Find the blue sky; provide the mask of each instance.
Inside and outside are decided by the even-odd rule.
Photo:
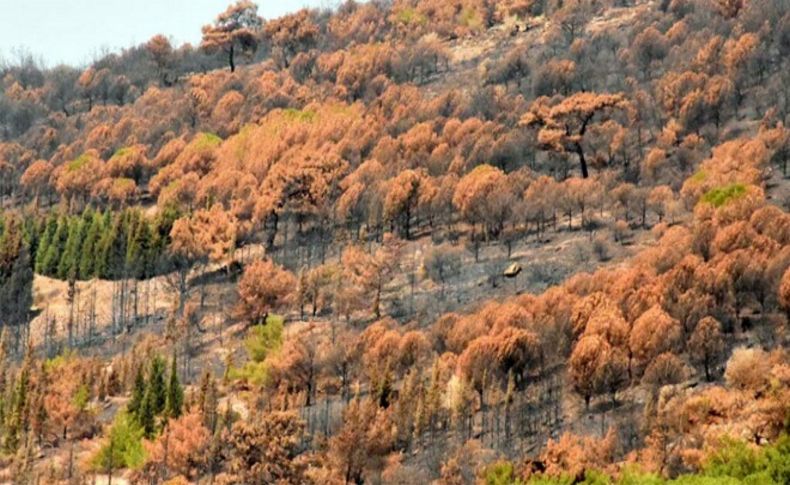
[[[198,43],[200,38],[200,28],[228,6],[231,0],[0,0],[0,57],[13,59],[15,50],[21,48],[41,58],[50,66],[62,63],[85,66],[105,48],[113,50],[141,43],[158,33],[168,35],[177,45],[185,42]],[[259,14],[265,18],[273,18],[305,6],[322,7],[333,7],[337,2],[333,0],[258,0]]]

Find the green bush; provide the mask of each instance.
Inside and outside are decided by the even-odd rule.
[[[91,159],[90,155],[83,153],[78,157],[70,161],[66,164],[67,171],[71,172],[76,171],[80,169],[86,165]]]
[[[427,24],[428,18],[413,8],[407,7],[397,12],[396,18],[398,22],[407,25],[417,25],[421,26]]]
[[[316,120],[317,116],[317,112],[313,110],[298,110],[293,108],[289,108],[284,110],[284,114],[286,119],[297,122],[306,123],[311,123]]]
[[[283,340],[283,317],[271,314],[267,319],[266,324],[255,326],[249,329],[244,345],[249,359],[243,366],[228,368],[228,379],[233,380],[242,380],[254,385],[264,385],[268,378],[268,364],[266,357],[279,350]]]
[[[261,325],[257,325],[249,329],[248,335],[244,341],[244,345],[250,360],[257,362],[261,362],[265,360],[266,356],[280,348],[283,338],[283,317],[275,315],[269,315],[265,324]]]
[[[734,439],[722,440],[720,447],[709,456],[700,473],[684,475],[670,480],[664,479],[654,474],[645,473],[634,467],[625,467],[617,481],[596,470],[588,470],[582,483],[590,485],[603,485],[607,484],[628,485],[779,485],[790,484],[790,436],[784,435],[773,444],[759,448],[753,447],[745,442]],[[510,484],[518,482],[506,481],[512,477],[512,469],[498,463],[486,475],[486,484]],[[535,476],[528,481],[529,485],[569,485],[575,481],[567,477]],[[496,481],[503,477],[504,481]]]
[[[744,479],[755,474],[759,473],[760,470],[765,469],[765,463],[761,456],[761,450],[754,449],[742,441],[729,438],[724,438],[720,445],[708,458],[703,470],[705,475],[715,477],[731,477],[739,479]]]
[[[98,471],[114,470],[123,468],[136,469],[143,465],[145,461],[145,451],[142,444],[143,430],[126,412],[122,411],[116,415],[105,443],[91,461],[92,469]]]
[[[485,479],[486,485],[523,485],[524,482],[515,476],[514,468],[512,463],[505,461],[501,461],[492,465],[486,470]]]
[[[737,183],[733,183],[725,186],[712,189],[706,192],[702,197],[702,202],[710,204],[718,208],[733,200],[737,199],[745,195],[746,191],[745,185]]]
[[[215,148],[222,143],[222,139],[217,135],[212,133],[202,132],[195,136],[194,140],[190,143],[196,150],[206,150]]]

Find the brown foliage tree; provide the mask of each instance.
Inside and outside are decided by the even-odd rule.
[[[683,381],[687,376],[686,366],[680,358],[671,352],[666,352],[661,354],[649,364],[642,378],[642,382],[654,387],[659,388],[666,385],[677,384]]]
[[[328,454],[329,464],[337,479],[343,483],[363,483],[363,477],[366,470],[380,468],[383,463],[383,459],[391,450],[394,443],[393,429],[384,411],[372,401],[362,401],[356,397],[344,412],[344,420],[342,428],[330,439]]]
[[[716,5],[718,6],[719,10],[724,17],[730,19],[737,17],[739,13],[743,8],[745,4],[745,0],[716,0]]]
[[[311,12],[305,8],[297,12],[266,23],[263,29],[263,37],[273,44],[277,52],[279,61],[281,66],[287,69],[290,65],[291,61],[299,52],[310,49],[318,41],[319,29],[313,20]]]
[[[297,458],[301,451],[301,443],[304,424],[294,413],[282,412],[270,412],[248,420],[240,420],[233,424],[232,428],[224,432],[224,438],[229,445],[223,454],[228,469],[240,482],[258,485],[274,483],[304,483],[305,479],[304,475],[305,467]]]
[[[320,363],[318,353],[321,339],[313,333],[311,328],[307,328],[296,336],[287,338],[282,348],[273,358],[271,364],[271,377],[270,384],[274,387],[282,387],[294,392],[305,392],[305,406],[310,406],[313,402]]]
[[[412,218],[417,208],[420,201],[420,196],[426,181],[426,176],[422,171],[414,170],[404,170],[388,182],[386,194],[384,200],[384,217],[397,223],[399,228],[401,228],[404,239],[409,239],[411,235],[411,228]]]
[[[498,376],[496,370],[498,365],[499,347],[497,340],[493,337],[483,336],[472,341],[459,357],[458,362],[459,372],[470,385],[479,395],[481,409],[485,410],[486,403],[485,399],[485,392]]]
[[[682,330],[679,322],[667,314],[659,305],[652,307],[638,318],[634,323],[629,339],[629,348],[638,365],[644,369],[653,359],[661,353],[674,350],[680,343],[682,335]]]
[[[262,24],[262,20],[257,14],[257,5],[248,0],[239,0],[234,4],[230,5],[224,12],[218,15],[213,25],[207,25],[202,28],[202,36],[201,48],[209,52],[223,51],[228,57],[228,61],[231,72],[235,72],[235,56],[237,49],[243,53],[252,53],[257,49],[258,41],[258,32]]]
[[[712,377],[711,372],[711,368],[716,365],[724,356],[724,342],[721,334],[720,325],[718,321],[712,317],[708,316],[700,320],[697,324],[690,338],[688,345],[692,358],[698,363],[703,365],[705,373],[706,380],[710,381]]]
[[[207,463],[208,456],[205,452],[211,437],[210,431],[203,424],[203,418],[199,412],[191,412],[176,419],[169,421],[161,434],[152,442],[145,443],[148,455],[146,468],[151,468],[153,472],[160,476],[164,467],[172,473],[179,474],[191,480],[201,476]]]
[[[507,176],[500,169],[487,165],[480,165],[466,175],[458,182],[453,197],[453,203],[467,221],[472,224],[483,223],[485,228],[484,234],[491,234],[496,235],[500,233],[513,205],[514,199]]]
[[[578,157],[583,178],[587,178],[589,174],[583,146],[584,136],[597,115],[609,116],[616,111],[626,111],[630,109],[630,104],[622,94],[605,94],[582,92],[570,96],[555,104],[548,97],[542,97],[535,100],[529,110],[521,119],[521,125],[529,127],[539,128],[538,137],[539,145],[544,149],[560,153],[575,153]]]
[[[381,318],[381,306],[382,294],[388,281],[396,267],[398,260],[398,252],[400,245],[394,238],[388,238],[372,255],[367,253],[361,248],[354,246],[347,247],[343,252],[342,259],[344,275],[355,285],[371,298],[371,309],[376,319]]]
[[[50,178],[53,171],[53,167],[51,163],[45,160],[38,160],[27,168],[20,178],[20,182],[22,186],[29,193],[33,193],[35,204],[38,205],[39,198],[42,193],[46,193],[50,183]]]
[[[629,361],[624,351],[617,347],[610,346],[602,356],[601,361],[594,376],[594,384],[598,393],[608,393],[611,398],[611,402],[615,405],[617,392],[627,386],[629,378]]]
[[[77,208],[77,203],[83,203],[87,202],[89,195],[100,178],[102,171],[103,164],[98,153],[94,150],[89,150],[77,158],[57,168],[54,175],[56,177],[55,188],[64,200],[68,201],[71,207]]]
[[[778,299],[780,304],[785,310],[790,317],[790,268],[788,268],[782,276],[778,290]]]
[[[172,82],[168,77],[169,71],[174,61],[174,53],[173,48],[169,40],[164,35],[158,34],[150,39],[145,45],[146,50],[150,55],[156,66],[160,85],[169,86]]]
[[[545,465],[545,473],[549,476],[555,477],[568,476],[583,476],[586,470],[601,468],[611,461],[617,445],[617,435],[614,428],[610,428],[607,434],[602,438],[594,438],[574,435],[570,433],[565,433],[556,441],[550,439],[541,455],[541,460]]]
[[[756,393],[765,389],[769,385],[771,364],[768,353],[760,348],[750,348],[740,347],[735,349],[727,363],[725,373],[725,379],[728,385],[739,389],[752,391]]]
[[[296,287],[296,278],[289,272],[267,259],[261,259],[254,262],[246,268],[238,284],[239,302],[239,312],[248,323],[255,324],[265,324],[270,313],[285,308],[289,303],[291,294]]]
[[[534,332],[512,327],[508,327],[496,336],[498,346],[496,357],[503,376],[511,372],[514,376],[516,385],[521,385],[526,375],[535,370],[534,368],[542,363],[542,348],[538,337]]]
[[[596,379],[598,373],[604,361],[604,357],[610,350],[609,344],[599,336],[595,335],[586,335],[579,340],[574,348],[569,360],[569,365],[570,375],[575,389],[583,398],[588,409],[592,397],[598,390]]]

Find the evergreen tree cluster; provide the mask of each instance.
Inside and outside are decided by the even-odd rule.
[[[25,364],[15,378],[8,375],[4,369],[0,369],[0,452],[14,453],[19,447],[22,435],[29,428],[31,417],[31,406],[29,394],[30,378],[30,370]],[[0,364],[5,365],[4,357],[0,355]]]
[[[128,413],[143,430],[145,437],[152,438],[168,419],[179,417],[182,413],[184,401],[184,393],[178,377],[176,357],[172,358],[169,376],[166,380],[166,363],[160,356],[156,356],[151,360],[146,374],[142,365],[138,368],[133,387],[131,398],[127,406]]]
[[[15,215],[0,216],[0,310],[0,329],[4,326],[18,326],[27,322],[32,304],[33,270],[29,251],[30,243],[30,238],[22,221]]]
[[[80,216],[52,215],[34,225],[37,229],[34,268],[37,273],[64,280],[87,280],[95,277],[114,280],[129,278],[145,279],[161,273],[166,267],[165,251],[169,242],[169,233],[177,213],[166,211],[153,218],[148,218],[138,209],[129,208],[120,212],[98,212],[88,207]]]

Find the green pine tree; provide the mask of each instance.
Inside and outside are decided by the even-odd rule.
[[[2,222],[2,227],[0,227],[0,283],[11,274],[15,262],[19,255],[22,244],[23,245],[21,228],[19,223],[13,216],[5,220],[0,215],[0,222]]]
[[[154,404],[156,399],[153,393],[150,384],[145,393],[138,412],[137,421],[141,428],[143,429],[145,437],[150,438],[154,436],[156,430],[155,421],[155,417],[156,413]]]
[[[21,245],[19,254],[13,265],[10,277],[0,288],[0,308],[3,308],[3,318],[7,324],[18,326],[27,323],[31,306],[33,305],[33,286],[34,274],[26,245]]]
[[[146,261],[148,249],[150,245],[150,235],[148,231],[148,224],[146,220],[139,211],[129,211],[131,216],[128,228],[129,233],[126,257],[126,263],[130,276],[140,279],[144,277],[146,273]]]
[[[23,238],[23,230],[21,222],[13,216],[4,221],[4,228],[0,238],[0,319],[3,324],[17,326],[27,322],[32,299],[33,270],[28,251],[28,247]]]
[[[62,217],[58,220],[56,232],[50,241],[43,261],[41,270],[42,274],[49,276],[53,276],[57,275],[58,266],[67,242],[69,231],[69,227],[68,218]]]
[[[105,230],[99,243],[99,260],[97,263],[97,274],[101,277],[107,279],[119,279],[125,276],[126,272],[126,252],[127,242],[124,232],[124,223],[122,215],[116,215],[112,218],[109,226],[105,226]]]
[[[177,362],[175,352],[172,358],[170,376],[167,391],[165,411],[165,415],[169,418],[176,418],[180,416],[182,412],[184,397],[184,392],[178,378],[177,367]]]
[[[137,370],[130,400],[127,405],[127,409],[130,415],[139,421],[139,414],[143,400],[145,395],[146,387],[145,379],[142,366],[139,366]]]
[[[146,392],[151,394],[153,410],[154,414],[159,414],[165,409],[167,388],[165,382],[165,362],[161,357],[157,356],[152,359]]]
[[[204,425],[213,433],[216,429],[218,414],[217,409],[218,405],[216,384],[210,370],[206,369],[201,380],[198,401],[198,406],[204,418]]]
[[[98,213],[92,212],[90,220],[87,224],[87,228],[84,240],[81,248],[78,274],[80,279],[85,280],[91,279],[96,275],[97,259],[96,253],[103,229],[103,225],[102,218]]]
[[[7,451],[13,452],[17,450],[20,444],[20,435],[27,429],[28,413],[28,400],[29,370],[26,364],[21,370],[17,385],[15,388],[11,410],[11,414],[8,418],[5,437],[4,446]]]
[[[44,274],[44,262],[48,253],[50,244],[51,244],[57,230],[57,219],[54,215],[50,215],[44,227],[43,232],[38,244],[35,256],[35,271],[40,274]]]
[[[23,236],[28,248],[28,254],[32,255],[35,258],[40,240],[46,226],[46,220],[38,217],[31,217],[29,216],[24,218],[23,227]]]
[[[70,218],[68,236],[57,270],[57,275],[59,279],[69,279],[77,277],[80,257],[80,253],[85,234],[85,225],[82,218]]]

